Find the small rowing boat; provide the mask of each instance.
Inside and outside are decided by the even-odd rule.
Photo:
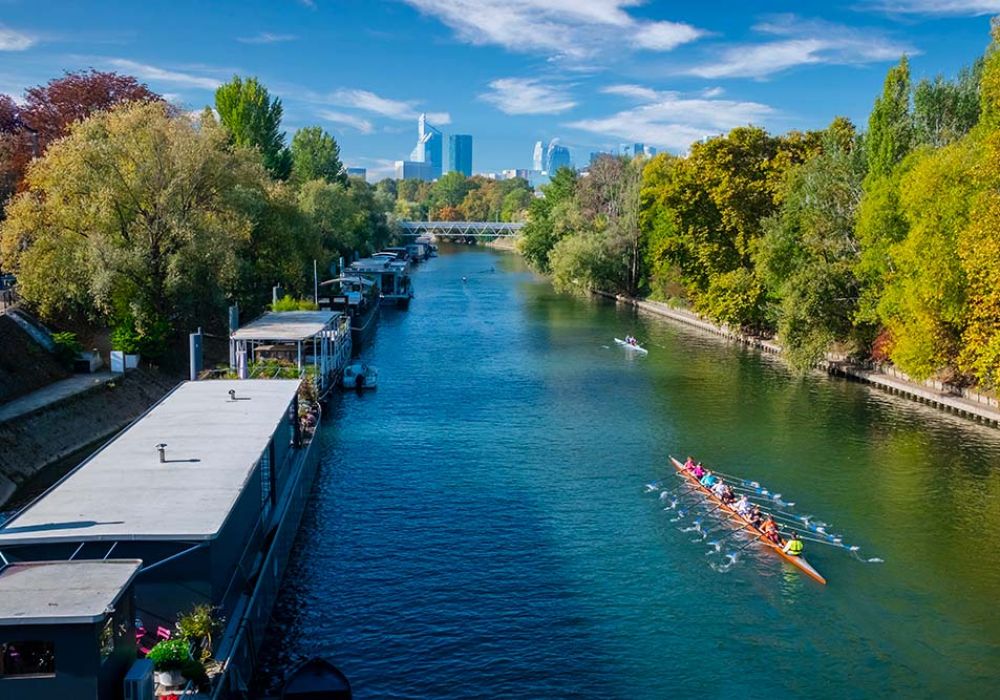
[[[617,338],[613,338],[618,345],[624,346],[626,349],[638,352],[642,354],[648,354],[648,351],[640,346],[639,345],[630,343],[625,340]]]
[[[785,553],[781,547],[765,539],[763,531],[751,525],[749,521],[727,505],[707,487],[703,486],[700,482],[691,472],[684,468],[683,464],[671,455],[670,460],[677,471],[692,485],[697,489],[704,498],[717,504],[716,510],[724,514],[727,518],[754,535],[754,539],[820,583],[826,584],[826,579],[802,556],[796,556]]]
[[[287,678],[281,692],[280,699],[285,700],[351,700],[352,694],[350,683],[346,676],[337,668],[325,659],[316,657],[306,661],[296,668]]]

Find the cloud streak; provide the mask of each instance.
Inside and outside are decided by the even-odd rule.
[[[316,97],[317,101],[325,102],[335,106],[348,107],[396,120],[407,121],[416,119],[422,111],[419,107],[419,102],[412,100],[398,100],[384,97],[370,91],[359,89],[339,89],[328,95]],[[450,113],[445,112],[427,112],[427,119],[433,124],[444,126],[451,123]]]
[[[639,18],[628,12],[629,8],[642,4],[642,0],[401,0],[428,16],[436,18],[452,29],[459,40],[475,45],[496,45],[516,53],[533,53],[575,61],[619,54],[624,49],[632,51],[668,51],[704,36],[704,31],[686,23]]]
[[[8,28],[0,24],[0,51],[24,51],[38,43],[36,38],[25,33]]]
[[[542,83],[539,79],[528,78],[501,78],[489,82],[490,91],[480,95],[479,99],[492,104],[505,114],[514,115],[557,114],[570,110],[578,104],[560,88]]]
[[[353,128],[363,134],[371,134],[374,130],[373,124],[368,120],[352,114],[331,110],[319,110],[317,113],[320,118],[332,123]]]
[[[689,97],[673,91],[658,91],[640,85],[616,85],[605,88],[603,92],[636,99],[642,102],[638,106],[603,117],[577,120],[566,124],[566,126],[606,137],[611,136],[633,142],[639,142],[668,148],[675,151],[684,151],[695,141],[722,133],[736,127],[758,122],[776,113],[770,106],[756,102],[714,99],[703,94],[696,97]]]
[[[130,74],[141,79],[187,87],[214,90],[221,85],[221,81],[214,78],[162,68],[125,59],[109,59],[109,64]]]
[[[1000,13],[1000,0],[881,0],[866,4],[870,9],[895,14],[952,15],[957,16],[980,16],[989,14]]]
[[[792,15],[780,15],[754,26],[754,30],[758,33],[775,37],[772,41],[731,46],[713,52],[716,58],[709,62],[689,68],[684,73],[704,78],[747,78],[762,79],[794,67],[819,64],[855,65],[896,60],[905,53],[912,55],[920,52],[910,45],[894,40],[878,32],[819,21],[804,21]]]
[[[251,44],[270,44],[294,41],[298,39],[297,35],[289,34],[278,34],[267,32],[261,32],[256,35],[248,37],[238,37],[237,41],[242,43]]]

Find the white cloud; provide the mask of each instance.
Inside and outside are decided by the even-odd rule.
[[[422,110],[418,108],[419,102],[411,100],[397,100],[380,96],[370,91],[358,89],[340,89],[326,96],[314,96],[314,100],[334,105],[353,108],[397,120],[413,120],[417,119]],[[428,121],[435,125],[442,126],[451,123],[450,113],[445,112],[426,112]]]
[[[267,32],[261,32],[256,35],[248,37],[237,37],[238,42],[250,44],[267,44],[287,42],[297,40],[298,36],[291,34],[278,34]]]
[[[1000,0],[877,0],[867,4],[873,9],[891,13],[905,14],[954,15],[978,16],[1000,12]]]
[[[653,101],[658,95],[657,90],[643,86],[631,84],[619,84],[606,87],[600,91],[606,94],[614,94],[632,98],[643,101]]]
[[[792,15],[775,16],[753,28],[759,33],[779,37],[775,40],[756,44],[745,44],[726,47],[714,52],[716,57],[712,61],[687,69],[686,73],[705,78],[752,78],[761,79],[796,66],[819,64],[854,65],[895,60],[905,53],[912,55],[919,52],[911,46],[894,40],[881,33],[819,21],[803,21]]]
[[[37,39],[27,34],[0,25],[0,51],[24,51],[37,43]]]
[[[666,21],[653,21],[632,16],[626,9],[644,4],[643,0],[402,0],[427,15],[435,17],[454,30],[460,40],[477,45],[498,45],[515,52],[536,53],[573,60],[583,60],[600,54],[612,55],[625,49],[664,51],[699,38],[704,32],[688,24]]]
[[[370,121],[352,114],[330,110],[320,110],[317,115],[325,120],[335,124],[351,127],[364,134],[371,134],[374,130],[373,124]]]
[[[577,104],[560,88],[542,83],[538,79],[524,78],[500,78],[489,83],[491,90],[479,96],[482,100],[493,104],[504,113],[513,115],[528,114],[557,114],[573,108]]]
[[[692,142],[728,131],[736,127],[754,123],[774,114],[774,110],[765,104],[730,100],[712,99],[704,96],[688,97],[672,91],[660,92],[634,84],[607,87],[603,92],[641,99],[644,104],[604,117],[572,121],[565,126],[601,135],[659,146],[681,151],[686,150]]]
[[[125,59],[109,59],[109,64],[141,79],[179,85],[186,87],[214,90],[221,85],[221,81],[211,77],[201,76],[166,69]]]

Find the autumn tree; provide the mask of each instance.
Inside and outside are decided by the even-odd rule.
[[[549,271],[549,254],[555,245],[567,233],[561,224],[565,213],[560,210],[560,205],[575,198],[577,179],[576,172],[568,168],[561,168],[553,176],[550,182],[542,187],[542,197],[534,199],[529,206],[528,217],[519,242],[520,250],[529,263],[543,271]]]
[[[346,185],[347,179],[345,170],[340,158],[340,148],[335,139],[319,126],[300,128],[293,137],[291,146],[292,166],[292,179],[295,183],[300,184],[320,178],[328,183],[339,182]]]
[[[215,92],[215,106],[220,120],[230,134],[234,145],[258,149],[265,166],[274,177],[283,180],[289,177],[292,167],[292,154],[284,143],[285,134],[280,130],[283,108],[280,98],[272,99],[266,87],[255,77],[245,79],[235,76],[231,81],[220,86]]]

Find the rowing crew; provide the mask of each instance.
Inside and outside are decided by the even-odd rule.
[[[741,494],[737,499],[730,487],[719,477],[715,476],[710,470],[706,470],[700,462],[695,463],[689,455],[683,467],[698,479],[699,483],[713,493],[720,501],[738,514],[763,534],[763,538],[789,555],[798,556],[802,554],[804,545],[793,530],[788,539],[783,541],[777,524],[770,514],[761,512],[759,505],[750,502],[746,494]]]
[[[626,335],[625,340],[626,344],[634,347],[638,347],[638,341],[636,337],[630,335]]]

